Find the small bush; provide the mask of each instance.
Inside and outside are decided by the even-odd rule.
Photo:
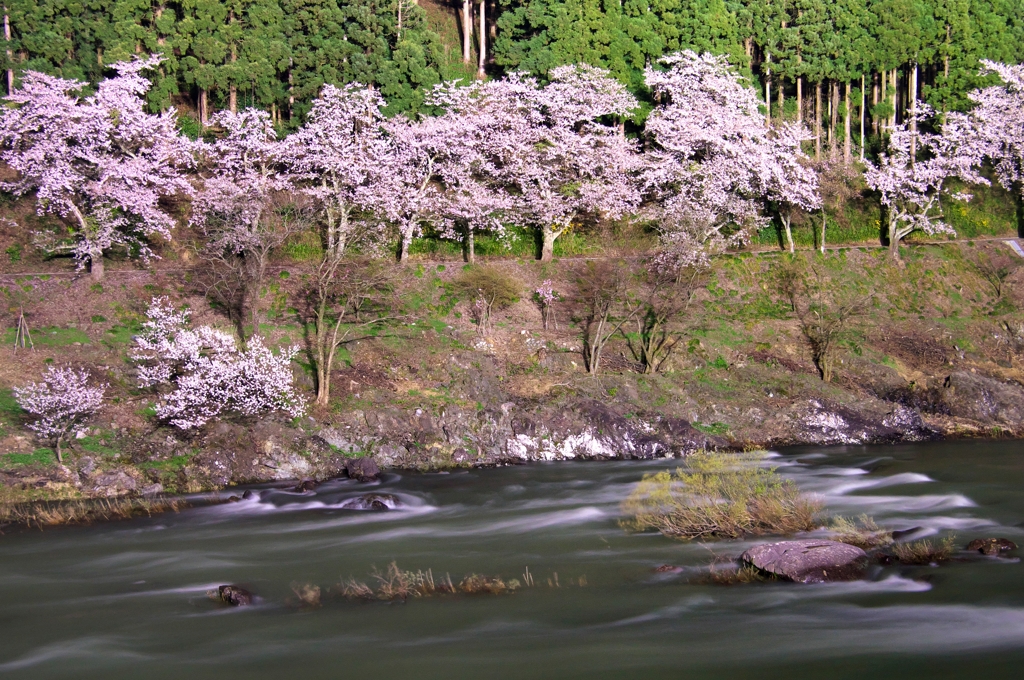
[[[460,293],[474,300],[472,310],[482,332],[489,329],[492,311],[504,309],[518,301],[522,290],[522,285],[516,278],[494,267],[482,266],[473,266],[463,270],[455,281],[455,286]]]
[[[702,452],[689,456],[686,469],[680,468],[674,473],[667,471],[645,476],[636,489],[623,504],[623,510],[633,518],[622,523],[628,528],[639,530],[656,529],[667,536],[686,540],[698,538],[735,538],[748,535],[785,534],[814,529],[817,524],[815,518],[821,507],[819,502],[801,495],[793,482],[781,478],[773,468],[762,467],[750,456]]]
[[[952,557],[955,549],[955,537],[951,536],[939,542],[935,543],[927,539],[908,543],[898,543],[893,545],[889,551],[900,563],[912,565],[924,565],[946,561]]]
[[[350,578],[342,583],[334,590],[347,599],[392,601],[441,595],[462,594],[505,594],[515,592],[523,585],[516,579],[505,580],[501,577],[472,574],[465,577],[456,586],[447,574],[443,577],[435,578],[431,570],[421,571],[404,571],[393,561],[383,573],[375,569],[370,577],[377,583],[369,583]],[[528,569],[524,576],[527,585],[534,585]],[[585,577],[581,577],[579,584],[585,586]]]

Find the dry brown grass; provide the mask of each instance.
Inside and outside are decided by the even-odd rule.
[[[85,524],[97,521],[124,519],[170,511],[177,512],[187,504],[183,501],[175,498],[156,499],[134,498],[121,498],[105,499],[84,499],[68,501],[44,501],[28,503],[0,504],[0,525],[11,524],[39,528],[70,524]]]
[[[780,477],[774,469],[761,466],[756,458],[748,455],[701,452],[688,457],[686,468],[680,468],[675,473],[664,471],[645,477],[623,505],[623,510],[633,518],[622,522],[626,527],[637,531],[656,529],[667,536],[688,540],[699,538],[734,538],[751,535],[790,534],[815,528],[821,505],[818,501],[801,495],[793,483]]]

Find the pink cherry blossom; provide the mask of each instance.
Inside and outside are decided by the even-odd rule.
[[[94,95],[80,96],[86,84],[31,71],[25,72],[22,85],[6,98],[14,105],[0,109],[0,159],[19,174],[16,181],[3,183],[2,188],[19,196],[35,191],[39,214],[52,213],[66,219],[72,232],[69,241],[56,241],[52,235],[40,234],[40,244],[53,252],[70,252],[82,267],[89,263],[94,279],[103,278],[103,254],[113,248],[122,248],[144,260],[154,256],[147,240],[155,235],[169,240],[175,220],[158,205],[161,197],[192,192],[182,172],[190,163],[189,145],[177,134],[172,110],[159,115],[147,114],[143,97],[150,85],[141,72],[160,63],[159,56],[111,66],[119,75],[101,82]]]
[[[89,386],[90,375],[87,369],[77,370],[69,366],[61,367],[48,366],[44,374],[43,381],[13,388],[15,397],[22,409],[40,418],[27,426],[41,438],[55,443],[58,461],[63,463],[61,444],[74,427],[101,408],[106,385]]]

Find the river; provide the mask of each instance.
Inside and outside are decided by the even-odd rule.
[[[0,678],[50,678],[389,678],[865,678],[1017,677],[1024,660],[1024,568],[1015,558],[971,558],[932,567],[876,567],[866,581],[808,586],[783,583],[719,586],[692,583],[692,577],[715,556],[736,556],[751,542],[679,543],[654,534],[627,534],[618,525],[620,503],[644,473],[678,465],[678,461],[557,463],[434,474],[390,473],[372,487],[340,479],[305,494],[255,487],[254,499],[135,520],[0,535]],[[955,532],[959,546],[973,538],[1002,535],[1024,546],[1024,442],[951,442],[887,447],[801,448],[774,454],[773,465],[805,491],[821,495],[832,513],[871,515],[884,526],[941,538]],[[395,560],[404,569],[425,569],[457,579],[471,572],[521,579],[527,568],[537,584],[510,595],[447,596],[396,603],[346,601],[327,592],[344,577],[362,578]],[[369,490],[396,495],[403,503],[397,511],[371,513],[337,509],[342,501]],[[242,583],[261,598],[253,607],[227,608],[210,601],[205,592],[221,583]],[[292,584],[321,585],[324,606],[314,609],[296,607]],[[661,564],[681,565],[683,573],[656,573]]]

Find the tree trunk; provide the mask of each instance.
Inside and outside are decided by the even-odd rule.
[[[778,114],[780,121],[784,118],[784,81],[780,74],[777,90],[777,104]]]
[[[468,66],[471,62],[472,26],[472,0],[463,0],[462,14],[463,52],[463,62]]]
[[[89,258],[89,265],[91,277],[94,281],[98,282],[103,280],[105,275],[105,266],[102,250],[97,248],[90,249]]]
[[[820,159],[821,145],[821,106],[822,84],[819,80],[816,84],[815,95],[815,160]]]
[[[766,118],[770,120],[771,116],[771,75],[770,68],[771,60],[770,53],[765,53],[765,96]]]
[[[413,235],[414,227],[406,227],[408,228],[403,228],[400,239],[398,255],[398,261],[403,263],[407,261],[409,256],[409,252]]]
[[[890,73],[891,101],[892,111],[890,123],[890,130],[894,129],[897,122],[897,94],[898,96],[897,87],[897,69],[893,68]]]
[[[208,116],[208,96],[206,88],[201,88],[199,92],[199,114],[201,127],[205,128],[208,124],[209,117]]]
[[[12,94],[14,87],[14,72],[11,66],[13,63],[13,53],[9,46],[11,39],[11,32],[9,16],[6,7],[4,7],[4,37],[8,45],[6,52],[8,63],[8,68],[6,72],[7,95]]]
[[[851,161],[851,105],[850,92],[851,86],[850,82],[845,82],[844,112],[844,145],[843,149],[844,161],[848,166]]]
[[[553,258],[553,246],[556,239],[561,232],[556,230],[550,226],[546,226],[542,228],[542,240],[540,257],[540,261],[545,262],[550,262]]]
[[[822,221],[821,228],[820,251],[823,255],[825,252],[826,231],[827,219],[827,214],[823,206],[821,210]]]
[[[908,96],[910,100],[909,106],[911,125],[911,142],[910,157],[912,164],[916,157],[916,150],[917,122],[916,118],[917,108],[917,98],[918,64],[915,62],[910,74]]]
[[[829,106],[829,117],[830,121],[829,136],[829,142],[830,152],[834,153],[837,146],[838,118],[839,108],[839,86],[838,82],[833,80],[830,85]]]
[[[59,435],[56,440],[56,454],[59,464],[63,465],[62,446],[63,435]]]
[[[798,75],[796,79],[796,93],[797,107],[796,105],[797,113],[797,123],[802,124],[802,109],[803,105],[802,88],[802,76]]]
[[[475,264],[475,238],[474,231],[468,221],[465,226],[465,230],[463,254],[465,263]]]
[[[786,245],[790,253],[795,253],[795,246],[792,235],[791,226],[791,218],[787,215],[780,215],[780,220],[782,223],[786,240]]]
[[[480,0],[479,30],[479,44],[478,67],[478,72],[477,77],[481,79],[485,77],[486,41],[486,21],[485,0]]]
[[[865,148],[866,144],[865,133],[865,114],[866,94],[865,90],[866,86],[865,77],[862,73],[861,78],[861,98],[859,114],[860,130],[860,159],[863,163],[865,159]]]

